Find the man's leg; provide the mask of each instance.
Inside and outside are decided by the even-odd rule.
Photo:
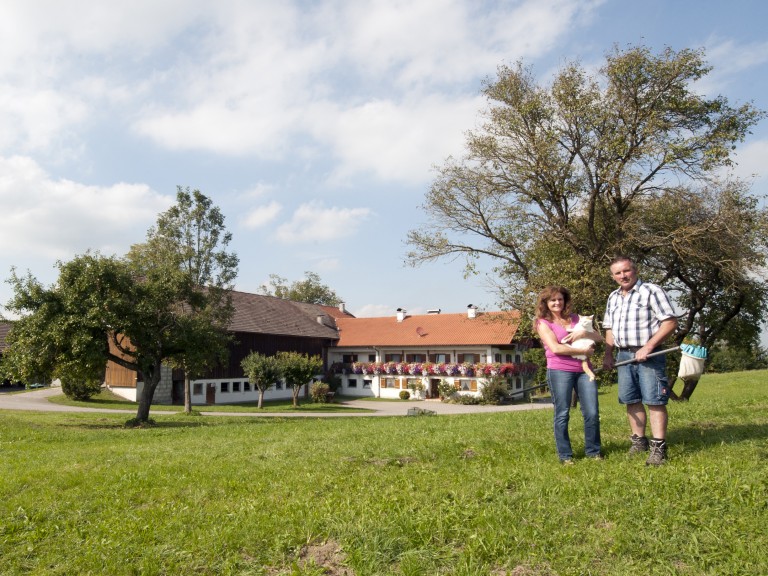
[[[668,417],[666,405],[652,405],[648,407],[650,415],[649,417],[650,421],[650,426],[653,438],[662,440],[667,438],[666,437]]]
[[[628,420],[632,434],[641,437],[645,437],[646,421],[646,412],[642,402],[632,404],[628,404],[626,407]]]

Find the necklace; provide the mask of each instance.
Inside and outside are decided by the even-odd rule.
[[[555,322],[559,325],[566,328],[570,326],[570,321],[569,319],[559,318],[555,318]]]

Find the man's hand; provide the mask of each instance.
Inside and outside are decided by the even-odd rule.
[[[639,362],[644,362],[647,358],[649,354],[654,350],[646,344],[646,345],[637,350],[635,354],[635,360]]]
[[[603,370],[609,371],[614,369],[614,358],[611,352],[606,352],[603,362]]]

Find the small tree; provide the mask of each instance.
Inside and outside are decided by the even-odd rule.
[[[275,274],[270,274],[269,284],[263,284],[259,289],[261,294],[299,302],[331,306],[338,306],[343,300],[332,289],[322,283],[319,275],[310,271],[306,271],[304,280],[295,281],[289,285],[287,279]]]
[[[259,393],[258,402],[258,408],[262,408],[264,393],[282,378],[281,365],[276,357],[263,355],[257,352],[252,352],[242,360],[241,365],[251,384],[258,389]]]
[[[307,385],[312,379],[316,375],[322,370],[322,359],[318,356],[310,356],[296,352],[291,352],[283,351],[277,353],[277,357],[283,377],[287,385],[292,388],[292,398],[294,407],[298,407],[298,397],[302,386]]]

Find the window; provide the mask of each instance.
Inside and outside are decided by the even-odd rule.
[[[243,388],[244,392],[248,392],[251,390],[250,383],[248,382],[244,382],[243,384]]]
[[[401,362],[402,360],[402,355],[400,354],[385,354],[384,358],[385,358],[384,362]]]
[[[406,362],[425,362],[426,360],[426,355],[424,354],[407,354],[406,357]]]
[[[203,384],[201,383],[194,383],[193,386],[193,395],[202,395],[203,393]]]
[[[350,378],[348,381],[348,387],[351,388],[356,388],[357,386],[357,379],[353,378]]]
[[[513,360],[512,355],[513,354],[506,354],[505,359],[506,362],[508,363],[512,363]]]
[[[364,379],[363,382],[363,388],[371,388],[372,382],[372,380],[368,379]]]
[[[515,363],[521,363],[521,356],[520,354],[516,354],[515,357]]]
[[[500,363],[502,360],[502,356],[500,353],[496,353],[494,357],[494,361],[498,363]]]
[[[229,382],[222,382],[220,386],[220,389],[222,393],[228,393],[229,391]]]
[[[239,382],[233,382],[232,385],[232,391],[235,392],[240,392],[240,387],[241,383]]]
[[[460,379],[460,390],[465,391],[477,391],[477,380],[472,380]]]
[[[279,390],[283,388],[283,384],[282,380],[279,380],[273,384],[276,390]]]
[[[468,354],[458,354],[458,363],[474,363],[479,362],[479,355],[470,353]]]
[[[376,354],[369,354],[368,357],[368,361],[371,362],[375,362],[376,360]]]
[[[520,377],[517,377],[515,383],[515,388],[517,389],[521,389],[522,387],[522,381]]]
[[[343,363],[353,363],[358,361],[358,355],[356,354],[346,354],[344,355],[343,356]]]
[[[430,354],[430,361],[434,363],[451,363],[451,355],[449,354],[439,353],[441,354]]]

